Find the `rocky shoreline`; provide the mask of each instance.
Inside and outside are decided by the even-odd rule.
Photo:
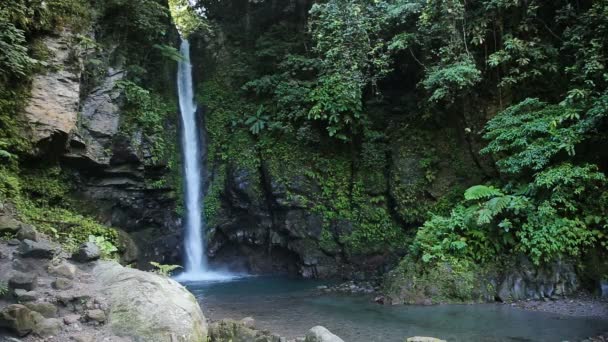
[[[13,341],[33,342],[37,341],[116,342],[140,341],[153,342],[174,342],[207,341],[207,327],[205,318],[194,296],[180,284],[168,278],[157,274],[124,267],[114,261],[101,260],[101,252],[98,246],[92,242],[84,243],[74,254],[68,253],[46,236],[37,232],[35,227],[23,223],[8,215],[0,216],[0,265],[0,335]]]

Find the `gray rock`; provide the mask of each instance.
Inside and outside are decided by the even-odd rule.
[[[45,318],[41,315],[36,312],[32,312],[35,321],[35,325],[33,331],[36,334],[42,337],[53,336],[57,335],[60,332],[63,325],[62,321],[56,318]]]
[[[447,342],[447,341],[436,338],[431,337],[415,336],[416,337],[411,337],[406,339],[406,342]]]
[[[0,328],[6,328],[14,332],[19,336],[23,336],[31,332],[34,328],[36,323],[35,318],[31,310],[20,304],[13,304],[4,308],[0,313]]]
[[[73,259],[80,262],[87,262],[96,260],[100,258],[101,254],[99,247],[95,243],[91,242],[86,242],[80,246],[78,251],[72,256]]]
[[[171,279],[147,272],[123,267],[115,262],[100,261],[92,271],[103,293],[109,304],[107,319],[111,331],[118,336],[132,337],[140,341],[159,342],[169,341],[168,336],[175,335],[186,341],[207,341],[207,326],[202,312],[194,296],[180,284]]]
[[[95,309],[91,310],[88,310],[86,316],[88,320],[93,321],[100,323],[102,323],[106,321],[106,316],[103,310]]]
[[[28,291],[35,289],[37,285],[37,276],[30,274],[19,272],[15,272],[9,280],[8,284],[11,289],[22,289]]]
[[[7,244],[11,246],[16,246],[20,244],[20,240],[18,239],[12,239],[8,240]]]
[[[42,259],[48,259],[52,258],[55,252],[53,246],[49,243],[45,241],[38,241],[38,242],[27,239],[22,241],[21,245],[19,247],[19,251],[23,257],[35,258]]]
[[[95,342],[95,338],[91,335],[87,334],[82,333],[84,334],[81,334],[70,336],[70,341],[81,342]]]
[[[17,234],[17,238],[20,240],[24,240],[29,239],[27,240],[37,241],[40,239],[40,235],[34,227],[30,225],[26,224],[22,224],[20,229]]]
[[[9,216],[3,216],[5,215],[1,216],[0,217],[0,234],[4,235],[5,234],[16,234],[19,230],[21,226],[21,222],[17,221],[13,217]]]
[[[330,332],[329,330],[324,327],[320,326],[316,326],[311,328],[307,334],[306,333],[305,342],[344,342],[344,340]]]
[[[50,275],[62,277],[70,279],[74,279],[76,272],[76,267],[66,261],[62,261],[61,263],[57,265],[50,265],[48,271]]]
[[[254,328],[255,326],[255,319],[252,317],[244,317],[240,322],[240,323],[249,328]]]
[[[18,301],[22,302],[33,301],[38,297],[38,293],[34,291],[29,291],[22,289],[14,289],[14,294]]]
[[[25,122],[30,141],[41,148],[39,152],[44,151],[45,147],[55,144],[63,146],[67,140],[68,135],[77,128],[78,118],[78,108],[80,101],[80,68],[56,68],[43,73],[36,74],[33,78],[31,86],[31,93],[28,104],[24,110],[21,119]],[[69,61],[73,56],[73,34],[68,30],[63,30],[60,34],[44,38],[43,43],[49,51],[50,58],[47,62],[51,65],[79,65]]]
[[[57,317],[57,307],[51,303],[47,302],[29,302],[24,304],[27,307],[31,310],[40,313],[43,317],[48,318],[53,318]]]
[[[64,290],[69,289],[73,287],[73,283],[72,280],[65,278],[61,278],[61,277],[55,279],[52,284],[53,288],[57,289],[58,290]]]
[[[80,321],[81,317],[81,315],[75,314],[71,314],[69,315],[65,315],[67,316],[63,317],[63,320],[66,325],[71,325],[76,323]]]

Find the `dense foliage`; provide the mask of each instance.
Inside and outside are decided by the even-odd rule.
[[[14,208],[22,221],[32,223],[41,231],[61,242],[68,251],[74,250],[81,242],[94,241],[100,246],[105,257],[114,257],[123,246],[116,229],[101,224],[92,216],[83,214],[93,211],[71,197],[76,188],[68,168],[63,168],[52,154],[41,157],[41,162],[33,164],[31,160],[33,148],[28,141],[21,114],[28,100],[32,78],[38,74],[55,71],[59,68],[78,67],[81,60],[84,64],[82,88],[83,95],[98,86],[108,72],[108,67],[121,68],[127,71],[128,78],[118,85],[125,98],[126,115],[120,125],[121,132],[131,137],[140,131],[153,147],[154,157],[148,161],[153,164],[169,160],[170,167],[176,171],[175,128],[166,122],[175,117],[176,104],[165,99],[173,97],[172,88],[165,86],[172,76],[176,58],[182,58],[173,46],[176,37],[167,4],[156,0],[127,1],[121,0],[94,1],[82,0],[61,0],[39,1],[12,0],[0,2],[0,201],[4,204],[11,203],[7,208]],[[67,47],[74,65],[50,65],[51,52],[44,44],[45,37],[62,34],[69,38]],[[150,187],[164,187],[168,185],[166,179],[151,179]],[[171,174],[177,179],[177,171]]]
[[[228,20],[213,1],[203,1],[209,20],[231,41],[222,45],[224,60],[218,64],[213,81],[203,86],[203,92],[212,92],[200,99],[212,109],[210,116],[211,156],[226,160],[237,160],[243,143],[251,152],[242,164],[260,166],[257,155],[266,161],[279,154],[289,161],[295,158],[280,153],[285,143],[305,159],[292,162],[329,195],[325,198],[307,198],[328,222],[347,218],[358,227],[349,237],[369,246],[376,240],[394,246],[407,242],[392,232],[420,226],[410,247],[412,254],[427,262],[457,258],[486,262],[522,252],[537,264],[567,256],[579,259],[590,250],[606,253],[608,232],[606,182],[607,112],[607,59],[608,2],[602,1],[521,1],[499,0],[467,1],[362,0],[328,0],[311,3],[305,23],[289,17],[277,21],[253,23]],[[465,180],[453,184],[443,197],[435,197],[446,162],[472,181],[484,183],[470,188],[462,195],[459,185],[474,185]],[[445,149],[439,135],[457,127],[459,146]],[[409,181],[394,173],[398,171],[415,176],[413,168],[424,175]],[[276,174],[288,185],[288,161]],[[467,156],[447,161],[457,149],[466,151]],[[384,223],[365,214],[377,210]],[[414,154],[419,165],[402,164]],[[249,136],[229,141],[224,137],[244,134]],[[403,149],[408,139],[415,147]],[[325,166],[324,157],[333,161]],[[238,31],[247,28],[247,35]]]

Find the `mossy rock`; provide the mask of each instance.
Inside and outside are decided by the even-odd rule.
[[[386,276],[384,290],[387,302],[393,304],[422,304],[426,305],[444,303],[472,303],[493,300],[495,291],[495,287],[490,280],[489,273],[490,267],[481,267],[467,260],[453,260],[434,263],[417,263],[407,256],[399,265]]]

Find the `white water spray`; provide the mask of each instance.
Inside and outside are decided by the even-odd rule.
[[[197,124],[196,115],[197,108],[194,98],[192,75],[192,67],[190,61],[190,48],[188,40],[183,40],[180,49],[183,59],[178,66],[178,83],[179,101],[182,123],[182,144],[184,168],[185,203],[186,211],[184,220],[185,224],[185,271],[176,278],[181,281],[220,280],[231,279],[235,276],[225,272],[216,272],[208,270],[205,249],[205,226],[202,213],[203,209],[202,174],[203,170],[201,166],[201,141]]]

